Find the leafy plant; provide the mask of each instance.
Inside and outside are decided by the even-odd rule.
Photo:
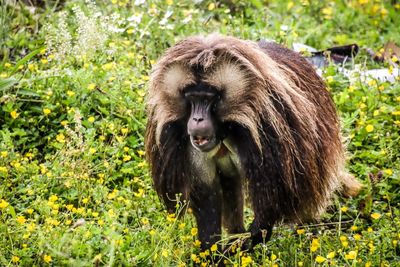
[[[323,49],[333,45],[357,42],[363,49],[368,47],[378,51],[390,39],[400,44],[398,15],[400,5],[382,1],[277,1],[150,1],[134,0],[86,1],[74,0],[56,6],[32,7],[21,2],[1,1],[1,11],[0,120],[0,266],[25,266],[62,265],[77,266],[103,265],[184,266],[207,265],[206,260],[221,257],[228,265],[239,266],[395,266],[400,260],[399,237],[400,217],[399,197],[400,149],[400,90],[399,81],[393,83],[345,77],[334,64],[324,70],[323,75],[339,111],[349,153],[349,168],[365,186],[360,196],[354,199],[335,198],[330,208],[318,221],[302,225],[278,225],[270,241],[258,247],[252,253],[238,250],[233,246],[229,257],[215,250],[201,251],[191,210],[184,210],[185,202],[177,208],[177,215],[167,215],[153,190],[143,149],[143,135],[146,122],[144,101],[151,68],[164,50],[185,36],[218,32],[252,40],[273,39],[290,47],[292,43],[299,42]],[[352,63],[351,69],[381,68],[394,69],[390,66],[373,62],[364,51]],[[246,208],[247,223],[251,221],[252,213]],[[222,243],[227,246],[230,237],[224,236]],[[187,213],[183,219],[176,219],[181,212]]]

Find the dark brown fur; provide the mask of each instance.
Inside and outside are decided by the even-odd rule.
[[[260,242],[260,229],[270,229],[274,223],[282,220],[301,221],[316,217],[327,205],[333,192],[343,184],[348,194],[355,194],[360,186],[354,178],[346,173],[344,166],[344,151],[341,140],[339,122],[334,105],[324,83],[309,63],[296,53],[273,43],[262,42],[258,43],[213,35],[206,37],[191,37],[180,42],[168,50],[155,67],[152,74],[147,107],[149,117],[146,132],[146,151],[156,191],[163,200],[170,212],[175,210],[175,194],[181,194],[181,199],[190,201],[199,225],[211,225],[214,229],[199,229],[200,240],[215,242],[218,238],[207,239],[208,234],[220,235],[217,229],[223,222],[230,233],[243,232],[243,210],[242,185],[246,182],[255,218],[251,228],[254,244]],[[215,177],[208,181],[195,162],[188,138],[186,127],[187,111],[182,99],[182,89],[200,81],[216,86],[223,96],[217,114],[220,122],[234,148],[224,145],[214,157],[222,157],[226,148],[233,159],[237,152],[239,162],[235,175],[228,177],[215,167]],[[214,210],[204,211],[208,205],[215,206]],[[198,156],[198,160],[206,165],[210,163]]]

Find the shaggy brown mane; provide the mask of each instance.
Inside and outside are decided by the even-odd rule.
[[[336,110],[324,83],[310,64],[296,53],[273,43],[262,42],[258,43],[216,35],[206,37],[193,37],[185,39],[168,49],[153,70],[149,89],[147,110],[149,115],[146,133],[146,151],[151,168],[156,190],[170,209],[174,210],[171,201],[176,193],[182,193],[184,199],[188,199],[192,189],[190,183],[191,169],[183,163],[188,159],[185,117],[186,107],[182,99],[182,89],[200,80],[220,90],[223,97],[221,107],[218,111],[218,116],[222,122],[228,124],[238,142],[239,157],[249,184],[249,195],[253,202],[253,206],[273,222],[283,219],[294,220],[303,220],[316,217],[326,206],[333,192],[344,183],[350,194],[355,193],[360,185],[346,173],[344,165],[344,152]]]

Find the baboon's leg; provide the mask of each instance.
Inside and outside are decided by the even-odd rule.
[[[353,197],[357,196],[362,187],[361,183],[358,181],[357,180],[353,175],[346,172],[342,172],[340,175],[341,182],[342,186],[342,191],[341,193],[346,197]]]
[[[227,228],[228,233],[232,234],[245,232],[243,220],[243,208],[244,206],[243,199],[242,182],[240,177],[221,177],[221,183],[223,199],[222,210],[222,222],[223,226]]]
[[[196,219],[198,228],[198,236],[201,243],[201,249],[205,250],[209,248],[218,241],[220,240],[221,232],[221,222],[222,200],[222,196],[220,186],[216,183],[210,184],[202,183],[194,185],[191,191],[191,206],[193,210],[194,215]]]
[[[251,199],[251,203],[254,214],[254,219],[250,227],[251,237],[251,247],[253,247],[260,243],[266,242],[271,238],[273,226],[276,220],[277,212],[273,208],[274,203],[270,203],[270,201],[266,196],[271,193],[268,189],[272,186],[269,182],[269,180],[264,177],[257,179],[257,177],[252,177],[253,179],[249,181],[249,192]]]

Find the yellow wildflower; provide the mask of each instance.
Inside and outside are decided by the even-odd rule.
[[[387,169],[383,171],[385,172],[385,174],[389,176],[391,176],[393,173],[392,169]]]
[[[148,218],[144,217],[141,219],[141,221],[144,225],[148,225],[149,223],[149,222]]]
[[[14,255],[13,257],[12,255],[12,259],[11,259],[13,263],[17,263],[21,260],[20,259],[19,257]]]
[[[103,65],[102,68],[104,70],[111,70],[113,68],[114,64],[112,63],[107,63]]]
[[[370,252],[374,252],[375,251],[375,247],[372,241],[368,243],[368,245]]]
[[[4,174],[8,173],[8,171],[7,167],[0,166],[0,173],[6,173]]]
[[[195,227],[191,229],[191,234],[192,236],[196,236],[198,232],[198,228]]]
[[[31,71],[35,71],[33,70],[37,69],[37,66],[33,64],[29,63],[28,65],[28,69]]]
[[[349,251],[349,253],[347,254],[345,254],[345,259],[348,260],[354,260],[357,256],[357,252],[355,251]]]
[[[163,249],[161,253],[162,256],[166,258],[167,258],[169,254],[167,250]]]
[[[107,198],[110,200],[115,198],[118,193],[118,191],[119,190],[115,189],[110,193],[108,194]]]
[[[296,233],[297,231],[297,235],[298,233],[300,235],[305,233],[305,229],[297,229]]]
[[[122,128],[121,131],[122,134],[127,134],[128,132],[128,128]]]
[[[312,239],[312,241],[310,249],[313,253],[314,252],[320,247],[319,240],[317,238],[313,238],[315,239]]]
[[[320,263],[322,263],[327,259],[319,255],[315,258],[315,262]]]
[[[19,114],[19,112],[18,114],[16,110],[14,110],[10,112],[10,116],[14,119],[18,118]]]
[[[75,94],[75,92],[70,90],[69,90],[66,92],[69,97],[76,95]]]
[[[374,130],[374,126],[370,124],[365,127],[365,128],[368,133],[372,132]]]
[[[372,86],[376,86],[377,85],[377,81],[376,80],[372,80],[372,79],[368,81],[367,84],[372,87]]]
[[[31,224],[27,225],[27,230],[30,232],[34,231],[36,227],[36,224],[34,223],[29,223]]]
[[[16,219],[16,221],[20,224],[24,224],[26,222],[26,218],[23,216],[18,216]]]
[[[334,77],[332,76],[328,76],[327,78],[326,76],[327,83],[330,84],[334,82]]]
[[[49,197],[49,201],[52,202],[54,202],[58,200],[59,199],[57,195],[52,195]]]
[[[322,9],[322,13],[324,16],[324,18],[329,19],[333,18],[332,17],[333,11],[332,7],[326,7]]]
[[[6,208],[9,204],[8,202],[3,199],[1,199],[0,202],[0,208],[2,209]]]
[[[91,91],[95,89],[96,88],[96,84],[92,83],[90,83],[87,87],[87,89]]]
[[[211,11],[215,9],[215,2],[214,4],[213,2],[208,5],[208,10]]]
[[[244,267],[249,266],[253,261],[251,257],[252,256],[242,256],[241,259],[241,266]]]
[[[44,108],[43,111],[44,114],[47,115],[51,113],[51,110],[47,108]]]
[[[88,118],[88,121],[91,123],[93,123],[95,120],[96,119],[92,116]]]
[[[52,257],[49,255],[45,254],[43,257],[43,259],[46,263],[50,263],[52,261]]]
[[[138,191],[139,192],[133,192],[134,196],[137,197],[143,197],[143,196],[145,192],[143,188],[139,188]],[[176,219],[174,218],[168,217],[167,219],[169,220],[170,218],[172,222],[173,221]]]
[[[371,218],[375,219],[375,220],[380,218],[381,216],[381,214],[377,213],[372,213],[371,216]]]
[[[191,254],[191,260],[197,263],[200,262],[200,259],[197,258],[199,257],[195,254]]]
[[[195,247],[200,247],[201,243],[201,241],[197,240],[195,240],[193,244]]]
[[[334,251],[333,252],[329,252],[327,255],[327,258],[330,259],[334,258],[336,254]]]
[[[61,133],[56,136],[56,140],[60,143],[65,143],[65,137],[63,133]]]

